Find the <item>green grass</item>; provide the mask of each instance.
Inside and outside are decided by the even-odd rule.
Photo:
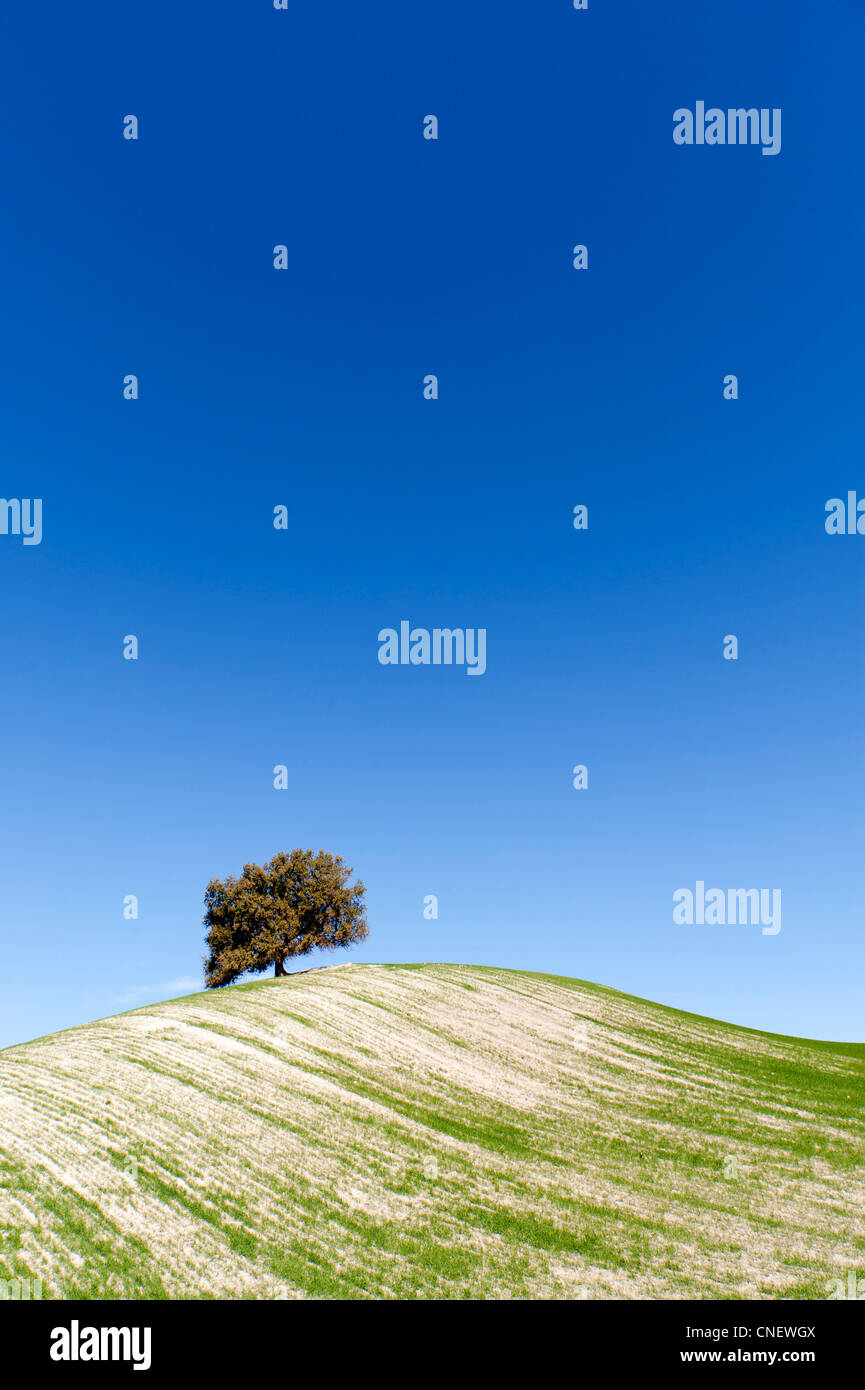
[[[583,981],[482,966],[348,966],[245,985],[143,1008],[0,1052],[0,1144],[0,1279],[39,1278],[50,1298],[825,1298],[828,1280],[865,1275],[865,1045],[790,1038],[702,1018]]]

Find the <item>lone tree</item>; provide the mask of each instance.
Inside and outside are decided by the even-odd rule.
[[[285,959],[306,954],[315,949],[333,949],[363,940],[368,934],[363,899],[365,888],[362,882],[349,883],[352,871],[340,857],[321,851],[295,849],[288,853],[278,853],[265,865],[246,864],[240,877],[210,881],[205,892],[206,943],[211,954],[204,960],[205,984],[209,989],[227,985],[246,972],[262,972],[273,964],[276,976],[285,976]]]

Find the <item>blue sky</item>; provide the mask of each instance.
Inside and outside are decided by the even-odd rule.
[[[862,1040],[864,538],[826,536],[825,501],[865,487],[862,459],[862,214],[859,80],[865,16],[856,5],[732,1],[720,9],[638,4],[395,3],[270,6],[262,0],[182,8],[154,0],[138,6],[46,4],[4,15],[3,172],[2,495],[44,499],[42,545],[2,535],[1,1045],[191,989],[200,976],[204,884],[296,844],[341,853],[367,883],[371,936],[351,959],[472,961],[576,975],[691,1010],[775,1031]],[[379,665],[377,633],[398,623],[487,629],[487,671]],[[673,110],[706,105],[782,108],[782,150],[674,145]],[[675,926],[672,893],[696,884],[782,889],[783,928]],[[140,660],[121,659],[125,634],[140,637]],[[740,637],[739,661],[721,659],[725,634]],[[126,113],[140,117],[139,141],[121,138]],[[122,400],[125,374],[139,375],[140,399]],[[574,244],[589,246],[589,270],[572,269]],[[572,789],[575,763],[589,766],[589,790]],[[725,374],[739,376],[739,400],[722,400]],[[273,246],[288,245],[290,269],[273,270]],[[422,399],[425,374],[439,376],[439,400]],[[572,528],[575,504],[589,506],[589,530]],[[289,766],[289,789],[273,790],[274,765]],[[421,138],[428,113],[440,119],[438,142]],[[139,897],[139,920],[122,918],[125,895]],[[423,919],[426,894],[439,896],[439,920]],[[288,530],[272,529],[275,505],[289,507]]]

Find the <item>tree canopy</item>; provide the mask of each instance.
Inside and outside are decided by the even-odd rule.
[[[338,856],[321,851],[295,849],[288,853],[277,853],[266,865],[245,864],[241,876],[210,880],[206,888],[204,919],[209,956],[204,959],[205,984],[209,989],[227,985],[246,972],[261,972],[273,965],[276,976],[286,975],[285,960],[319,949],[335,949],[367,938],[363,882],[349,883],[353,870]]]

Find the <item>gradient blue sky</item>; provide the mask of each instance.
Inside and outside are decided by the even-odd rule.
[[[862,448],[863,217],[860,84],[865,20],[860,4],[732,0],[723,7],[565,1],[291,4],[53,3],[2,15],[3,496],[44,498],[43,545],[1,535],[3,774],[0,795],[0,1045],[190,989],[200,976],[204,883],[297,844],[342,853],[367,883],[371,938],[351,959],[472,961],[576,975],[698,1012],[780,1032],[863,1039],[863,538],[825,535],[825,499],[865,487]],[[379,666],[376,633],[405,617],[415,625],[486,627],[488,672]],[[783,108],[783,150],[675,147],[671,113],[698,101]],[[709,886],[782,888],[784,928],[674,926],[671,894],[700,878]],[[140,661],[121,660],[124,634],[140,636]],[[739,662],[721,660],[724,634],[740,636]],[[120,138],[124,114],[140,116],[139,142]],[[571,269],[574,243],[589,245],[589,272]],[[590,766],[589,791],[571,789],[574,763]],[[422,400],[422,377],[439,374],[440,401]],[[122,378],[139,374],[141,400],[122,400]],[[290,246],[291,270],[273,271],[274,244]],[[425,114],[441,119],[437,144],[420,138]],[[590,531],[573,531],[572,508],[590,506]],[[727,372],[739,375],[740,400],[721,400]],[[272,508],[290,506],[289,531],[273,531]],[[439,921],[422,918],[424,894],[439,895]],[[272,788],[276,763],[289,765],[290,790]],[[123,896],[135,893],[141,919],[122,919]]]

